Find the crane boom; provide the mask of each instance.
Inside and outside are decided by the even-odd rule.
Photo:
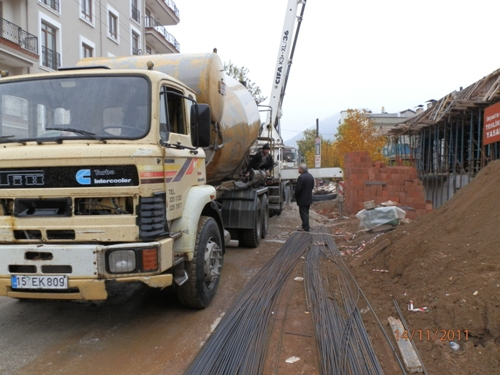
[[[262,129],[261,137],[266,137],[274,140],[274,144],[283,144],[279,124],[279,120],[281,116],[281,110],[294,52],[306,4],[306,0],[288,0],[288,3],[282,32],[280,37],[280,41],[270,98],[269,104],[270,110],[267,115],[265,126]],[[302,5],[300,15],[297,15],[299,5]],[[293,32],[297,23],[297,32]]]

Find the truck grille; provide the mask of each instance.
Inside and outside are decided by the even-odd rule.
[[[38,271],[37,270],[36,266],[32,265],[9,265],[9,272],[12,273],[25,273],[23,274],[30,273],[35,273]]]
[[[50,240],[58,240],[56,239],[65,240],[74,240],[75,238],[75,231],[73,230],[48,230],[46,231],[47,239]]]
[[[13,233],[15,239],[18,240],[39,240],[43,237],[40,230],[14,230]]]
[[[140,231],[140,238],[143,240],[148,240],[158,238],[168,234],[168,229],[166,219],[166,193],[159,193],[152,197],[145,198],[141,196],[138,211],[138,224]]]
[[[47,274],[71,274],[72,272],[72,266],[68,265],[42,265],[41,268],[42,273]]]

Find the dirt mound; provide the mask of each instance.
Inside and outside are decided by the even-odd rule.
[[[391,306],[392,299],[398,300],[400,306],[404,307],[412,299],[416,307],[427,306],[429,313],[404,312],[409,325],[417,334],[416,343],[427,367],[430,373],[476,374],[497,373],[500,359],[500,239],[497,231],[500,219],[500,161],[494,161],[482,170],[468,185],[463,188],[448,202],[437,210],[408,225],[401,226],[383,237],[391,240],[392,244],[377,256],[355,271],[369,299],[386,314],[395,314]],[[455,352],[451,350],[447,342],[452,340],[459,342],[461,349]],[[370,271],[383,268],[390,272],[380,275]],[[436,330],[442,331],[445,337],[440,333],[437,340],[432,339]]]
[[[409,334],[417,347],[429,374],[480,375],[498,373],[500,362],[500,237],[497,232],[500,219],[500,161],[494,161],[482,170],[468,185],[463,188],[448,202],[438,209],[406,225],[401,225],[391,232],[380,235],[373,244],[369,242],[378,234],[358,231],[359,221],[353,217],[339,220],[334,203],[322,203],[313,207],[316,212],[324,217],[339,247],[345,254],[345,262],[349,263],[384,240],[390,239],[391,245],[361,266],[350,268],[380,320],[386,323],[388,316],[398,317],[393,301],[397,301],[408,324]],[[391,352],[373,317],[367,313],[362,315],[387,375],[394,375],[402,373],[397,366],[391,369]],[[406,308],[411,299],[416,307],[427,307],[429,312],[412,312]],[[449,344],[453,340],[461,347],[455,351]],[[370,310],[360,301],[361,312]]]
[[[500,212],[500,199],[494,199],[500,192],[500,161],[489,165],[469,184],[459,191],[455,197],[438,210],[430,214],[408,227],[402,227],[388,236],[394,243],[383,256],[391,277],[398,279],[399,283],[408,287],[414,292],[419,289],[427,295],[426,302],[449,311],[444,317],[446,325],[457,329],[468,330],[471,336],[483,339],[500,338],[500,276],[500,268],[498,264],[500,257],[498,232]]]

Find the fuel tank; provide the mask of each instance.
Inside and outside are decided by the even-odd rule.
[[[223,65],[217,53],[201,53],[199,54],[173,54],[99,58],[87,58],[79,61],[76,66],[107,66],[113,69],[147,69],[148,61],[154,64],[153,70],[159,71],[179,80],[195,92],[199,103],[209,104],[211,111],[211,119],[214,125],[212,133],[212,147],[205,149],[207,156],[207,182],[214,184],[231,178],[238,170],[258,136],[260,125],[260,118],[257,106],[251,94],[241,83],[224,73]]]

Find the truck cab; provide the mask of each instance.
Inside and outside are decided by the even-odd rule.
[[[216,194],[214,187],[206,183],[205,154],[203,148],[210,136],[210,107],[196,103],[196,94],[181,82],[161,72],[149,70],[111,70],[104,67],[86,67],[47,74],[2,78],[0,84],[0,295],[21,298],[43,298],[101,300],[107,298],[106,283],[141,281],[151,287],[164,288],[177,282],[180,300],[189,307],[203,308],[210,303],[218,284],[225,246],[223,225],[219,209],[214,201]]]

